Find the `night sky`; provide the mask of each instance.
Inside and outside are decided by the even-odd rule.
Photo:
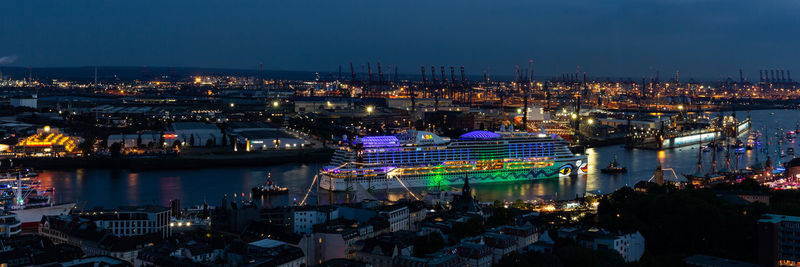
[[[639,77],[660,71],[662,79],[669,78],[679,69],[683,78],[691,77],[709,79],[732,76],[738,79],[738,69],[743,68],[748,79],[757,79],[759,68],[792,69],[800,80],[800,0],[730,0],[502,1],[120,1],[38,1],[5,1],[0,9],[0,63],[4,66],[170,66],[256,69],[259,61],[269,70],[335,71],[340,64],[348,71],[351,60],[358,70],[367,61],[399,66],[400,73],[418,74],[420,65],[464,65],[468,73],[512,74],[516,65],[527,66],[528,59],[535,59],[535,71],[538,76],[575,71],[577,66],[591,76]]]

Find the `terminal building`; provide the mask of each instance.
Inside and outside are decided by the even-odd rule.
[[[222,139],[223,135],[220,129],[216,125],[200,122],[176,122],[171,125],[172,130],[172,134],[167,136],[165,142],[171,143],[177,140],[182,141],[184,146],[206,146],[210,144],[214,146],[222,145]]]
[[[244,146],[247,151],[253,151],[271,149],[292,149],[303,148],[312,144],[299,136],[303,133],[295,133],[283,128],[278,128],[263,122],[232,122],[229,126],[229,131],[235,135],[235,139],[238,144]]]
[[[82,138],[69,136],[60,132],[58,128],[52,128],[49,126],[44,126],[44,127],[37,129],[37,133],[28,137],[23,138],[13,147],[13,153],[19,156],[65,156],[79,153],[77,146],[82,142]]]

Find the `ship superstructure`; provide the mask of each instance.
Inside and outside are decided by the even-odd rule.
[[[462,135],[457,139],[453,140],[424,131],[406,131],[394,136],[368,136],[359,138],[340,148],[335,152],[330,165],[322,170],[319,185],[324,189],[335,191],[354,190],[356,183],[370,189],[414,187],[436,187],[462,184],[467,176],[474,183],[529,181],[585,173],[588,165],[587,156],[573,154],[569,149],[569,142],[553,134],[538,133],[473,131]]]

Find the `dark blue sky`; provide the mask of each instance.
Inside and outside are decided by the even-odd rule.
[[[578,65],[591,76],[640,77],[658,69],[662,78],[670,78],[678,68],[682,77],[716,79],[723,75],[738,76],[738,69],[743,68],[748,79],[756,79],[759,68],[783,68],[793,70],[800,77],[800,0],[633,0],[597,1],[582,0],[508,1],[222,1],[56,1],[10,1],[3,3],[0,18],[0,55],[16,59],[8,66],[168,66],[246,68],[254,69],[261,60],[265,69],[286,70],[335,71],[340,63],[347,71],[350,60],[358,67],[368,61],[399,66],[401,73],[419,73],[419,65],[464,65],[469,73],[478,74],[488,69],[493,74],[513,74],[514,65],[527,65],[527,59],[534,58],[537,75],[573,72]]]

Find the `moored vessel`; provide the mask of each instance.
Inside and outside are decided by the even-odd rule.
[[[561,177],[586,173],[588,164],[586,155],[572,153],[569,148],[569,142],[553,134],[504,131],[497,132],[483,131],[474,131],[461,135],[458,139],[452,140],[429,132],[408,130],[393,136],[369,136],[358,138],[341,147],[335,152],[330,165],[324,168],[320,175],[320,186],[324,189],[334,191],[351,191],[358,184],[368,189],[378,189],[451,186],[463,184],[466,176],[474,183],[514,182]]]
[[[253,197],[266,196],[277,195],[288,194],[288,188],[278,186],[273,183],[271,179],[271,173],[268,173],[266,183],[252,188],[252,193]]]

